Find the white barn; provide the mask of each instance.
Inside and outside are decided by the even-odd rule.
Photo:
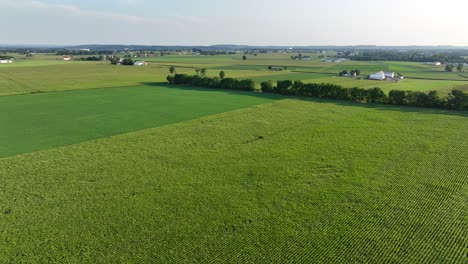
[[[142,61],[137,61],[133,64],[136,66],[145,66],[148,64],[146,62]]]
[[[387,72],[381,71],[377,73],[375,73],[370,75],[369,78],[373,80],[394,80],[395,78],[395,73],[393,72]]]
[[[388,79],[393,79],[395,77],[395,73],[393,72],[384,72],[385,78]]]
[[[13,63],[13,60],[0,60],[0,64],[6,64]]]
[[[382,71],[380,71],[380,72],[372,74],[371,74],[369,78],[373,80],[385,80],[386,76],[384,72]]]

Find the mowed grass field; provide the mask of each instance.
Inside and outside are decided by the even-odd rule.
[[[316,54],[311,54],[314,60],[308,61],[297,61],[290,58],[291,54],[258,54],[257,56],[249,55],[247,60],[243,61],[241,55],[205,56],[172,55],[168,56],[147,58],[139,58],[149,62],[149,66],[141,67],[133,67],[111,66],[108,61],[100,62],[63,61],[57,60],[55,55],[38,55],[32,59],[20,57],[15,63],[7,65],[0,65],[0,95],[80,89],[138,85],[147,82],[162,82],[166,80],[169,67],[175,66],[178,73],[195,74],[195,68],[207,68],[209,76],[217,76],[221,70],[225,71],[227,77],[254,79],[258,82],[271,80],[275,81],[287,79],[318,83],[336,83],[348,88],[356,87],[367,88],[379,87],[387,92],[393,89],[421,91],[439,90],[443,95],[455,88],[467,91],[468,73],[446,73],[443,66],[435,67],[419,63],[403,62],[361,62],[353,61],[337,64],[320,62]],[[408,77],[404,81],[397,83],[382,81],[359,80],[352,78],[336,77],[341,70],[361,69],[363,76],[382,70],[396,72]],[[287,66],[286,70],[277,72],[268,70],[268,66]]]
[[[0,159],[0,263],[7,263],[251,263],[463,263],[467,261],[468,229],[468,118],[467,114],[425,109],[354,105],[319,100],[284,99],[188,121],[63,147]],[[193,96],[224,96],[223,102],[240,95],[213,95],[200,91],[188,91]],[[182,111],[162,111],[169,115],[178,116]],[[146,119],[141,109],[133,116]],[[110,94],[120,92],[113,89],[103,89]],[[188,96],[180,96],[181,101],[193,100]],[[165,100],[169,110],[173,101]],[[254,100],[247,95],[243,95],[246,100]]]
[[[11,96],[0,96],[0,123],[2,127],[0,135],[0,157],[8,156],[77,143],[88,140],[110,136],[174,123],[269,102],[278,97],[266,94],[262,95],[243,92],[227,91],[214,91],[210,89],[200,89],[178,88],[155,84],[151,85],[108,89],[94,89]]]

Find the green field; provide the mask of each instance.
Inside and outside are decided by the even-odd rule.
[[[351,61],[339,64],[320,62],[317,58],[310,61],[298,61],[290,59],[291,54],[260,54],[256,56],[249,55],[247,60],[243,61],[240,55],[204,56],[173,55],[160,57],[140,58],[149,62],[148,67],[122,67],[109,65],[109,62],[86,62],[74,61],[66,62],[58,60],[56,55],[38,55],[32,59],[14,55],[19,58],[15,63],[7,65],[0,65],[0,95],[4,95],[47,91],[139,85],[145,82],[160,82],[165,81],[170,66],[175,66],[178,73],[184,73],[195,74],[195,68],[207,68],[209,76],[217,76],[220,70],[225,70],[227,77],[242,78],[250,78],[259,82],[270,80],[302,80],[306,82],[327,83],[336,83],[348,88],[357,87],[367,88],[380,87],[386,92],[395,89],[422,91],[437,90],[447,94],[453,88],[461,89],[468,84],[468,73],[446,73],[443,66],[438,67],[425,65],[420,63],[402,62],[361,62]],[[398,72],[407,77],[404,81],[397,83],[382,81],[358,80],[351,78],[336,77],[341,70],[361,69],[363,76],[382,70]],[[268,70],[268,66],[286,66],[288,70],[276,72]]]
[[[0,136],[0,157],[29,152],[72,144],[80,142],[179,122],[214,114],[269,102],[275,97],[271,95],[261,95],[230,91],[231,92],[197,89],[177,88],[160,85],[142,86],[107,89],[78,90],[74,91],[0,97],[0,122],[2,126],[2,132]]]
[[[0,263],[468,263],[468,113],[429,109],[380,105],[363,105],[337,101],[289,97],[267,94],[169,86],[163,83],[170,65],[175,65],[179,73],[194,73],[195,68],[207,67],[210,77],[225,69],[228,77],[252,78],[258,81],[287,79],[337,83],[347,87],[380,87],[386,91],[399,89],[447,91],[452,88],[468,89],[468,78],[465,82],[459,73],[446,73],[441,69],[415,63],[381,62],[349,62],[338,65],[313,61],[292,61],[289,54],[260,54],[243,62],[240,56],[169,56],[150,58],[148,67],[112,66],[105,62],[58,62],[54,55],[39,55],[31,59],[22,58],[16,64],[0,66]],[[440,80],[408,79],[398,83],[378,82],[335,77],[333,72],[357,67],[368,73],[381,69],[397,71],[416,78],[431,78]],[[289,70],[278,72],[267,71],[268,65],[285,65]]]
[[[467,116],[454,113],[409,108],[357,106],[324,101],[307,101],[288,99],[166,126],[60,148],[0,159],[1,192],[0,197],[1,217],[0,263],[30,262],[188,263],[197,262],[237,263],[304,262],[380,262],[459,263],[466,261],[468,237],[468,165]]]

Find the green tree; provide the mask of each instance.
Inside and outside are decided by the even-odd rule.
[[[130,58],[126,58],[122,63],[122,65],[128,65],[126,66],[134,65],[134,61]]]
[[[244,55],[242,58],[243,60],[247,60],[247,56]]]
[[[449,95],[447,99],[447,105],[450,109],[459,110],[467,109],[468,105],[468,95],[467,95],[462,91],[456,90],[452,90],[449,94]]]
[[[225,73],[224,71],[220,71],[219,75],[220,79],[224,79],[226,74]]]
[[[176,73],[176,70],[174,66],[172,66],[169,68],[169,72],[172,74]]]
[[[406,95],[407,95],[406,91],[400,90],[391,90],[389,93],[389,100],[390,104],[399,105],[404,105],[406,100]]]
[[[464,68],[464,64],[460,63],[459,65],[458,63],[457,70],[458,72],[462,72]]]
[[[449,72],[453,72],[454,68],[454,66],[452,65],[447,64],[445,70],[445,71]]]
[[[263,92],[273,92],[274,90],[274,85],[273,81],[270,80],[266,82],[262,82],[261,84],[261,88]]]
[[[200,71],[201,76],[204,77],[205,77],[207,73],[207,69],[206,68],[202,68]]]
[[[198,76],[199,75],[201,70],[199,69],[195,69],[196,75]]]
[[[385,100],[386,96],[385,94],[380,88],[376,87],[377,88],[368,89],[367,92],[367,102],[372,103],[383,103]]]

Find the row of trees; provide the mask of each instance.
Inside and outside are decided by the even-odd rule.
[[[361,71],[358,69],[354,70],[352,70],[349,72],[346,70],[340,72],[339,75],[340,76],[349,76],[347,75],[353,76],[357,76],[361,75]]]
[[[450,72],[454,72],[455,68],[458,72],[463,72],[464,68],[464,64],[461,63],[457,65],[456,66],[452,64],[450,64],[446,65],[445,71]]]
[[[288,95],[293,95],[318,98],[343,100],[348,101],[364,103],[379,103],[396,105],[415,106],[422,107],[439,108],[457,110],[468,110],[468,95],[462,91],[456,90],[451,91],[448,97],[440,97],[437,91],[423,92],[413,91],[391,90],[387,96],[379,87],[370,89],[356,88],[345,88],[339,85],[333,84],[324,84],[310,83],[306,84],[300,81],[293,81],[287,80],[285,81],[278,81],[276,85],[271,81],[261,83],[261,89],[265,92],[270,92]]]
[[[115,53],[115,51],[109,50],[57,50],[56,53],[56,55],[61,55],[76,56],[95,55],[111,55]]]
[[[212,78],[198,75],[193,76],[185,74],[176,74],[174,75],[170,75],[166,78],[170,84],[181,85],[189,85],[193,86],[202,87],[222,89],[237,90],[252,91],[256,91],[256,82],[250,79],[244,80],[239,80],[232,78],[220,78],[216,77]],[[224,76],[224,71],[219,74]]]
[[[317,98],[341,100],[362,103],[376,103],[396,105],[426,107],[456,110],[468,110],[468,95],[462,91],[456,90],[452,90],[447,97],[441,97],[437,91],[424,92],[414,91],[393,90],[386,94],[378,87],[370,89],[357,88],[345,88],[340,85],[332,84],[304,83],[301,81],[294,81],[288,80],[273,82],[274,81],[261,82],[261,89],[258,89],[254,80],[239,80],[232,78],[224,78],[224,72],[220,72],[220,78],[216,77],[212,78],[206,76],[181,74],[170,75],[166,78],[170,84],[179,85],[187,85],[212,88],[251,91],[260,91],[285,95],[291,95]]]
[[[120,65],[125,65],[130,66],[134,65],[134,63],[133,59],[129,58],[124,58],[126,59],[122,60],[122,62],[120,58],[111,58],[110,61],[112,65],[116,65],[120,63],[122,64]]]
[[[75,58],[75,60],[88,61],[99,61],[104,60],[104,57],[102,56],[88,56],[90,57],[85,57]]]
[[[399,61],[422,62],[432,62],[439,61],[445,63],[468,63],[468,59],[464,58],[458,54],[443,53],[437,52],[430,52],[412,51],[404,52],[390,51],[379,50],[375,51],[365,51],[353,56],[345,56],[348,58],[353,60],[364,61]]]
[[[206,68],[201,68],[203,69],[195,69],[196,74],[197,76],[199,75],[205,78],[208,71]],[[173,66],[172,65],[169,69],[169,73],[171,74],[175,74],[177,72],[175,67]],[[226,74],[224,71],[220,71],[219,73],[219,77],[220,79],[224,79]]]

